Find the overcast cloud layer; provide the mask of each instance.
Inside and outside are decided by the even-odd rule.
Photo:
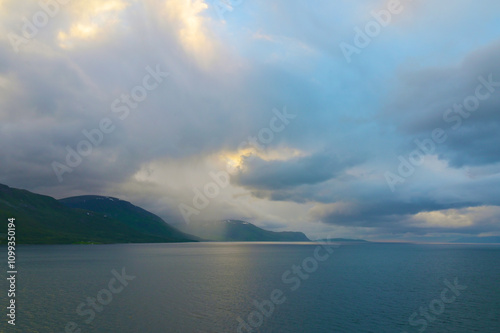
[[[271,230],[301,230],[313,239],[331,236],[373,239],[444,240],[469,235],[500,235],[500,3],[495,0],[402,1],[398,7],[391,1],[261,1],[160,0],[136,1],[132,0],[42,1],[47,7],[35,1],[0,0],[0,183],[61,198],[81,194],[113,195],[140,205],[175,224],[210,219],[244,219]],[[366,26],[370,35],[356,36]],[[385,22],[375,24],[374,12]],[[389,20],[387,8],[394,9]]]

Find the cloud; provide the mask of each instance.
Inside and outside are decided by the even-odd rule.
[[[72,19],[71,25],[66,29],[59,31],[57,37],[60,48],[69,48],[74,47],[83,40],[102,38],[109,35],[110,30],[114,29],[121,21],[120,17],[123,12],[130,4],[122,0],[104,1],[88,1],[84,3],[78,2],[73,2],[65,9],[71,13]]]
[[[2,0],[0,4],[0,182],[59,197],[81,194],[106,194],[129,199],[173,221],[180,220],[179,203],[192,204],[194,188],[202,189],[211,180],[209,172],[222,172],[230,162],[241,170],[196,219],[237,218],[279,230],[292,229],[317,234],[332,232],[355,235],[403,237],[409,233],[417,235],[438,232],[496,232],[500,191],[499,118],[500,94],[494,93],[455,129],[458,120],[444,121],[443,113],[475,92],[479,76],[500,81],[500,73],[497,64],[500,53],[497,1],[486,1],[480,6],[466,1],[420,2],[405,11],[379,34],[350,65],[346,63],[337,44],[352,40],[355,28],[372,19],[371,10],[384,9],[384,1],[296,2],[246,1],[226,14],[222,22],[209,1],[147,0],[71,1],[15,51],[8,33],[23,35],[23,24],[42,8],[35,2],[23,4],[14,0]],[[447,138],[393,194],[388,188],[383,175],[398,168],[398,155],[405,156],[415,149],[414,138],[426,139],[437,126],[446,130]],[[110,118],[116,128],[59,183],[51,164],[55,161],[65,163],[69,148],[75,149],[86,137],[83,132],[98,128],[102,118]],[[113,103],[142,85],[148,66],[170,74],[122,119],[112,108]],[[274,110],[284,108],[298,117],[261,149],[242,149],[240,145],[269,125]]]
[[[238,184],[251,189],[264,190],[278,190],[295,187],[306,184],[310,185],[320,183],[328,180],[337,175],[349,165],[349,162],[341,161],[330,152],[324,152],[302,157],[295,157],[288,160],[274,160],[266,161],[258,157],[243,161],[243,170],[234,177],[234,181]]]
[[[205,26],[204,22],[205,18],[199,14],[208,9],[208,5],[203,0],[184,1],[186,2],[171,0],[166,2],[164,14],[169,16],[171,22],[174,22],[178,37],[182,45],[187,52],[192,55],[201,63],[206,66],[212,61],[214,56],[213,43],[214,43],[208,35],[208,31]]]
[[[496,148],[496,144],[500,139],[500,133],[496,130],[500,125],[500,115],[497,111],[500,107],[500,70],[497,65],[497,60],[500,56],[500,40],[496,42],[469,53],[460,64],[454,66],[406,72],[401,75],[399,88],[394,92],[394,99],[387,108],[386,115],[387,119],[393,123],[399,132],[419,138],[429,137],[434,129],[441,128],[446,131],[447,139],[443,144],[438,146],[439,158],[449,161],[451,166],[458,167],[477,165],[486,165],[500,162],[500,151]],[[481,96],[486,96],[481,99],[476,97],[477,92]]]

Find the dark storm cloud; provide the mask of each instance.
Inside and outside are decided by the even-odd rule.
[[[354,203],[352,209],[327,214],[322,221],[338,225],[351,226],[359,226],[382,227],[386,228],[393,227],[402,222],[410,216],[423,212],[429,212],[441,210],[462,208],[467,207],[472,207],[480,205],[479,203],[466,202],[445,204],[426,199],[410,203],[398,201],[379,201],[374,198],[373,202],[366,202]]]
[[[311,156],[301,157],[296,157],[285,161],[279,160],[266,161],[258,157],[254,157],[248,161],[244,161],[243,165],[248,171],[239,173],[234,177],[234,181],[239,184],[248,188],[259,190],[278,190],[296,187],[302,185],[310,185],[320,183],[328,180],[337,175],[353,162],[342,161],[331,152],[321,152]]]
[[[498,143],[500,142],[500,83],[500,68],[497,63],[500,56],[500,40],[492,44],[470,53],[459,65],[440,68],[435,68],[403,74],[400,79],[402,84],[395,92],[396,99],[390,107],[386,114],[388,120],[395,123],[401,133],[421,139],[428,138],[434,129],[441,128],[446,130],[447,140],[436,148],[440,158],[448,161],[453,167],[461,167],[469,165],[485,165],[500,162],[500,151]],[[412,151],[411,145],[406,145],[402,150],[408,149]],[[476,94],[482,97],[477,99]]]

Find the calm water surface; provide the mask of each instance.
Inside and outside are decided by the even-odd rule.
[[[4,309],[0,332],[65,332],[65,327],[75,325],[75,332],[111,332],[129,333],[167,332],[207,333],[239,332],[269,332],[310,333],[327,332],[465,332],[500,333],[500,246],[485,245],[356,244],[330,248],[331,253],[315,244],[239,243],[200,243],[196,244],[168,244],[24,246],[18,248],[17,317],[15,329],[7,324]],[[448,303],[441,301],[442,291],[447,288],[446,280],[453,284],[455,280],[466,289],[445,292]],[[136,278],[121,283],[114,279],[113,268],[119,276],[124,268],[126,274]],[[2,278],[0,302],[5,309],[7,284]],[[105,306],[96,303],[96,309],[85,302],[98,296]],[[271,309],[268,300],[273,297],[280,302]],[[255,303],[268,305],[258,313]],[[7,271],[5,258],[0,265],[2,272]]]

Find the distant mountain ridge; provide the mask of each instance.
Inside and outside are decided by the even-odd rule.
[[[182,230],[189,233],[204,239],[215,241],[274,241],[305,242],[310,241],[304,233],[300,232],[276,232],[265,230],[245,221],[237,220],[224,220],[220,221],[211,221],[199,223],[191,223],[183,227]]]
[[[197,237],[185,234],[169,225],[157,216],[127,202],[117,199],[109,200],[108,197],[87,196],[89,209],[86,208],[82,197],[67,198],[59,201],[49,196],[42,195],[0,184],[0,220],[5,221],[9,218],[16,217],[16,239],[18,244],[60,244],[83,243],[147,243],[170,242],[188,242],[199,241]],[[94,202],[99,200],[106,197],[108,202],[115,202],[115,205],[100,205]],[[7,223],[2,223],[0,233],[6,234]],[[119,209],[123,209],[123,214],[119,213]]]

